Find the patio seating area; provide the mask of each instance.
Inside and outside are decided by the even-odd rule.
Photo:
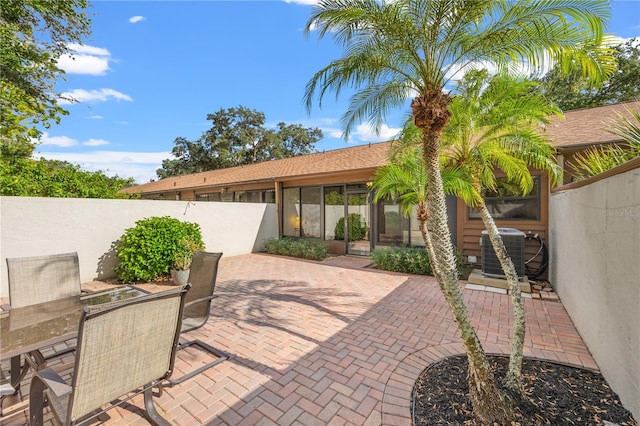
[[[154,400],[158,413],[175,425],[410,425],[411,392],[415,379],[428,364],[443,357],[463,352],[456,326],[434,278],[381,271],[371,268],[369,258],[342,256],[316,262],[259,254],[221,257],[210,317],[205,325],[190,332],[190,336],[226,352],[229,359],[174,387],[166,388]],[[592,368],[597,367],[561,303],[553,300],[525,299],[527,322],[525,355]],[[489,353],[508,353],[510,348],[511,315],[509,295],[464,289],[464,296],[480,338]],[[1,423],[8,426],[28,424],[28,374],[21,387],[21,398],[9,397],[3,401]],[[100,424],[146,424],[141,409],[145,405],[141,395],[99,417]],[[212,355],[193,346],[178,351],[174,373],[176,377],[212,361]],[[61,368],[74,354],[66,354],[48,365],[68,379],[70,373]],[[53,424],[48,408],[45,412],[45,424]],[[162,290],[163,286],[149,285],[144,288],[151,291]]]

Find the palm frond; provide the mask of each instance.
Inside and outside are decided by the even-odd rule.
[[[574,162],[570,164],[573,176],[578,180],[582,180],[599,174],[626,162],[634,157],[633,153],[616,145],[602,146],[592,147],[578,154],[574,158]]]
[[[640,111],[637,111],[630,108],[627,108],[628,115],[624,115],[619,113],[617,118],[611,121],[611,128],[609,132],[619,137],[628,142],[632,150],[640,150]]]

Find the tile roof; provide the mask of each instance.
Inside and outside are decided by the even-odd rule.
[[[607,129],[610,128],[611,120],[618,118],[618,114],[628,115],[627,109],[631,109],[640,112],[640,101],[636,101],[565,112],[563,118],[554,118],[552,123],[547,129],[547,134],[551,139],[553,144],[561,150],[569,150],[581,148],[585,146],[613,142],[619,142],[620,138],[608,132]]]
[[[288,178],[295,178],[334,174],[343,172],[363,170],[373,170],[385,164],[387,159],[387,151],[390,141],[363,145],[254,164],[173,177],[128,188],[121,191],[131,193],[152,193],[209,187],[218,187],[227,185],[282,181]],[[555,146],[562,150],[578,149],[590,145],[619,141],[620,139],[606,130],[611,120],[616,118],[618,113],[626,114],[627,108],[640,111],[640,101],[624,103],[566,112],[563,118],[555,118],[546,131]]]

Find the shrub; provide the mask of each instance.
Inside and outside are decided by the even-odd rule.
[[[170,269],[175,268],[176,255],[179,251],[181,242],[188,238],[193,241],[201,248],[205,248],[202,240],[200,227],[197,223],[185,222],[167,216],[162,217],[152,217],[136,221],[136,226],[125,230],[116,247],[116,255],[121,262],[115,269],[116,276],[123,282],[154,281],[160,277],[169,273]]]
[[[328,249],[327,245],[322,241],[318,239],[281,237],[283,238],[270,238],[265,241],[265,247],[268,253],[295,257],[314,260],[321,260],[327,257]]]
[[[349,241],[356,241],[362,239],[366,236],[367,229],[362,220],[362,216],[357,213],[350,213],[348,216],[348,225]],[[344,217],[342,217],[337,221],[334,232],[336,240],[344,240]]]
[[[426,249],[418,247],[394,246],[375,249],[371,252],[371,257],[375,267],[379,269],[392,271],[422,275],[434,275]],[[468,275],[470,269],[466,262],[465,258],[459,250],[455,249],[455,255],[458,273],[462,277]]]
[[[372,260],[376,268],[385,270],[423,275],[433,275],[432,270],[427,252],[424,248],[396,246],[390,247],[379,248],[372,250],[371,255]]]

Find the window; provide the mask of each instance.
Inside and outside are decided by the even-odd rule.
[[[516,183],[510,182],[505,178],[498,178],[495,190],[484,190],[483,193],[487,207],[492,217],[497,220],[540,220],[540,175],[533,176],[534,186],[530,193],[524,196],[518,195],[519,191]],[[476,209],[468,207],[468,215],[469,219],[480,219],[480,216]]]
[[[320,238],[320,187],[308,187],[302,188],[297,187],[283,189],[283,236]]]
[[[325,240],[334,240],[336,236],[336,232],[335,231],[340,219],[344,217],[344,190],[343,186],[333,186],[331,187],[325,187],[324,191],[325,215]]]
[[[301,188],[301,225],[300,236],[319,238],[321,237],[320,230],[320,187]]]
[[[410,217],[408,218],[401,212],[400,205],[393,201],[386,200],[378,202],[378,236],[377,243],[384,245],[387,244],[398,244],[423,247],[425,246],[417,219],[417,206],[414,206]]]
[[[299,196],[300,188],[285,188],[283,191],[283,236],[293,236],[297,237],[300,236],[300,215]]]
[[[210,193],[208,194],[196,194],[196,201],[220,201],[220,193]]]

